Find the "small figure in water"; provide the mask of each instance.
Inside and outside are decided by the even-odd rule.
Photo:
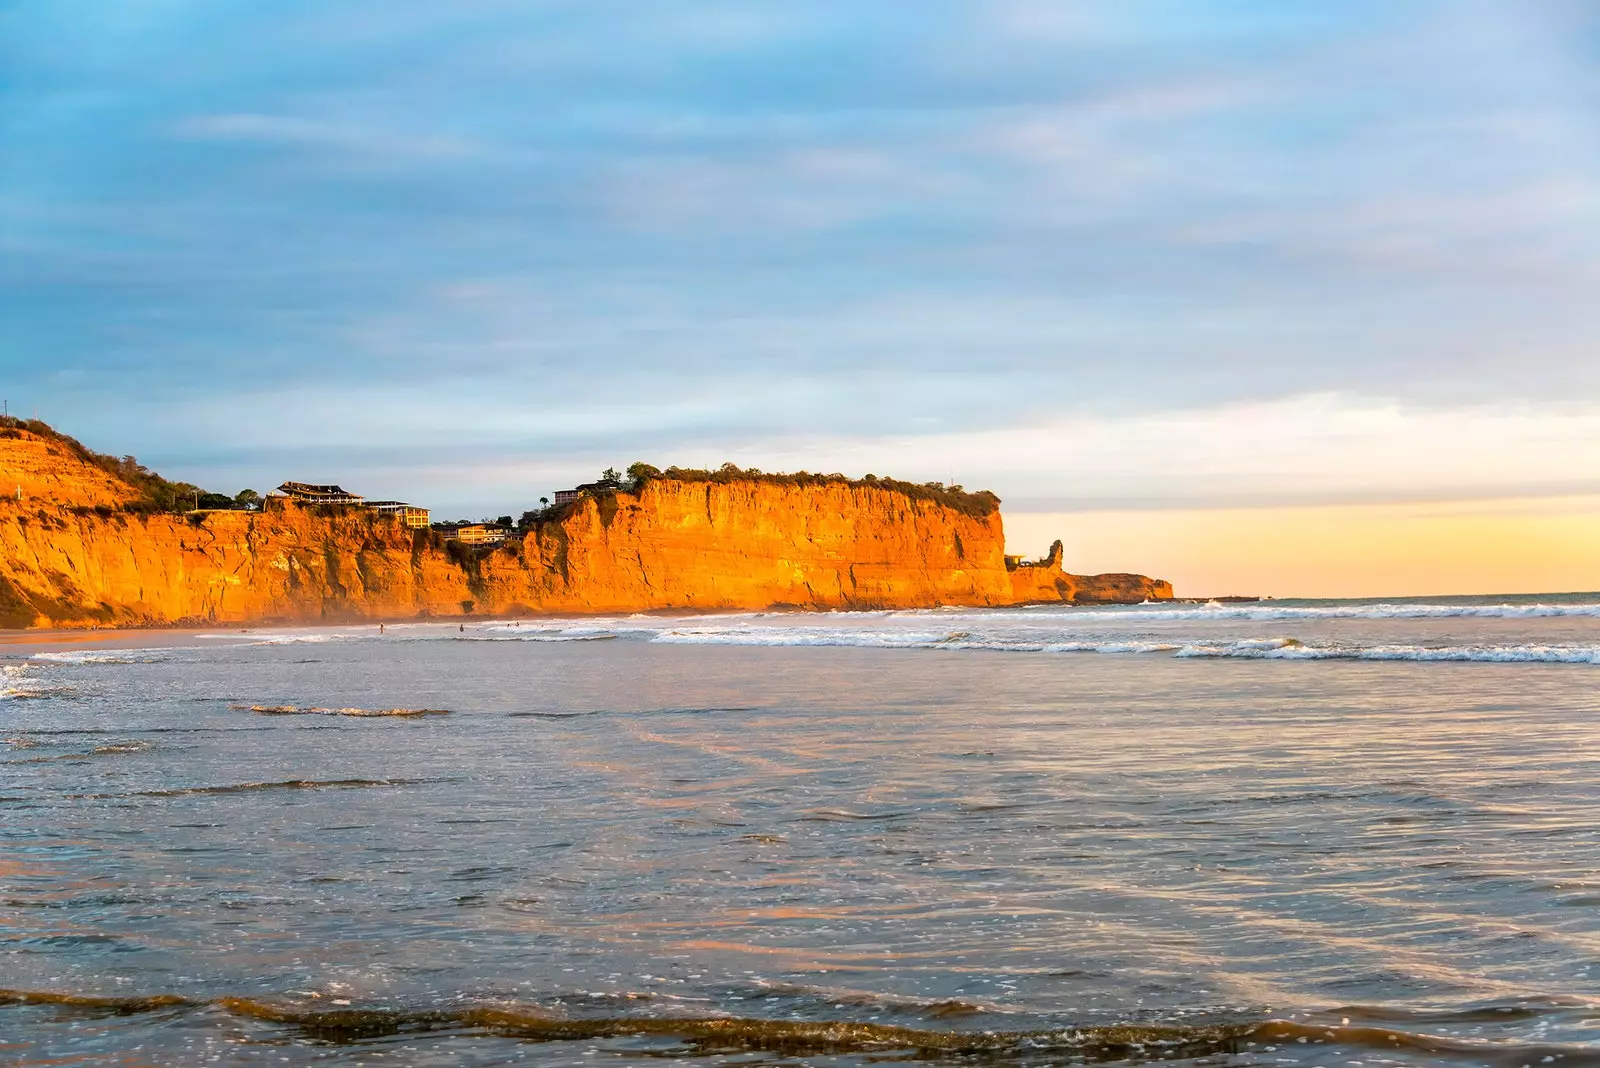
[[[459,627],[460,632],[464,633],[464,624],[460,624]]]
[[[385,629],[385,625],[380,622],[380,635],[384,634]]]

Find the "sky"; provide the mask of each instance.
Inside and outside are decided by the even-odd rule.
[[[395,0],[0,0],[0,395],[90,444],[221,491],[321,480],[467,517],[514,513],[608,465],[759,466],[954,482],[1000,494],[1014,551],[1035,553],[1062,536],[1070,569],[1163,573],[1185,593],[1382,594],[1600,589],[1600,456],[1600,7],[1578,0],[833,1]]]

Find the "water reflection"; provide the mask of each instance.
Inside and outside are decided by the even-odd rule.
[[[230,1042],[311,1061],[328,1041],[425,1060],[568,1059],[593,1046],[621,1059],[662,1055],[861,1058],[895,1048],[908,1057],[1226,1057],[1238,1063],[1452,1060],[1585,1059],[1597,1033],[1591,993],[1600,956],[1600,851],[1590,830],[1596,794],[1589,668],[1545,665],[999,655],[980,652],[602,642],[351,640],[321,641],[313,664],[298,645],[198,642],[113,661],[9,660],[9,681],[33,680],[63,697],[1,702],[0,949],[11,1003],[0,1011],[29,1056],[85,1060],[136,1044],[178,1061]],[[1335,620],[1326,627],[1463,627],[1449,640],[1540,642],[1596,620]],[[1040,1039],[1126,1025],[1193,1028],[1174,1042]],[[252,708],[449,709],[447,717],[261,716]],[[40,992],[132,1003],[49,1002]],[[909,1038],[878,1026],[957,1037]]]

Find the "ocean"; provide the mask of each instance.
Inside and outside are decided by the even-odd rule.
[[[0,1065],[289,1064],[554,1065],[1185,1062],[1212,1065],[1488,1065],[1500,1068],[1600,1065],[1600,595],[1125,607],[547,619],[100,635],[83,642],[36,636],[0,646]]]

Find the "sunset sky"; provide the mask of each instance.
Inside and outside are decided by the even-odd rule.
[[[1075,3],[1052,0],[781,2],[304,2],[19,0],[0,6],[0,383],[12,414],[37,414],[89,443],[219,490],[322,480],[468,517],[521,511],[554,489],[634,461],[888,474],[991,488],[1002,496],[1014,551],[1037,553],[1062,536],[1072,570],[1138,570],[1173,578],[1181,593],[1360,594],[1600,590],[1600,8],[1581,0]]]

